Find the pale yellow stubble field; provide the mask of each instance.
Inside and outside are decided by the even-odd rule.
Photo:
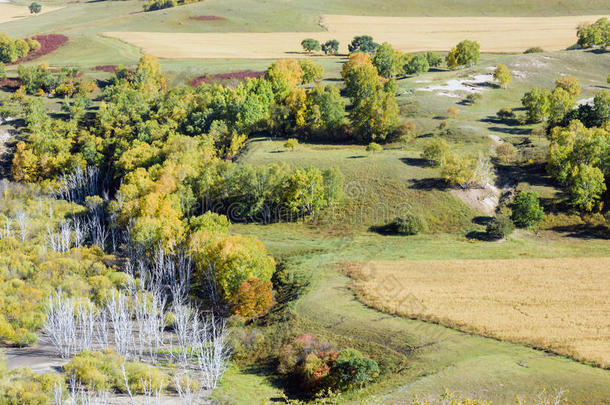
[[[582,23],[595,21],[602,16],[524,17],[381,17],[330,15],[322,15],[320,23],[328,30],[321,32],[228,33],[178,33],[156,32],[105,32],[105,36],[116,38],[142,48],[143,52],[166,58],[226,58],[267,59],[309,56],[301,52],[300,42],[305,38],[313,38],[321,41],[339,39],[341,52],[347,52],[347,45],[355,35],[369,34],[378,42],[389,42],[396,48],[405,52],[432,51],[447,51],[464,38],[480,42],[482,52],[521,52],[531,47],[538,46],[550,51],[564,49],[576,42],[576,27]]]
[[[361,301],[386,312],[431,321],[503,340],[525,343],[610,368],[610,258],[562,258],[550,259],[424,261],[380,261],[347,265],[346,271],[353,279],[352,288]]]

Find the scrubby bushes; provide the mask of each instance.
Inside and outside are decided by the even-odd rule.
[[[252,278],[242,283],[232,295],[230,299],[231,309],[232,313],[242,317],[248,320],[255,318],[267,312],[274,304],[272,285],[271,281]]]
[[[84,351],[72,358],[70,362],[64,367],[66,374],[74,376],[78,382],[90,389],[101,390],[114,390],[124,393],[128,392],[126,381],[132,394],[142,394],[146,389],[154,391],[162,389],[170,379],[156,367],[137,362],[126,361],[120,356],[111,351],[100,352]]]
[[[447,142],[439,138],[435,138],[427,143],[422,151],[421,158],[427,161],[431,165],[436,167],[441,166],[444,162],[449,153],[449,146]]]
[[[283,346],[278,355],[278,372],[291,378],[306,394],[313,395],[326,389],[348,390],[362,387],[376,378],[380,372],[378,365],[375,361],[362,355],[359,351],[353,349],[335,350],[328,342],[320,341],[311,335],[304,335],[297,338],[290,344]]]
[[[424,218],[420,216],[412,214],[406,214],[400,217],[396,217],[388,226],[388,231],[396,234],[403,235],[415,235],[424,231],[427,229],[427,224]]]
[[[545,51],[540,47],[533,47],[529,48],[523,52],[525,54],[538,53],[542,53]]]

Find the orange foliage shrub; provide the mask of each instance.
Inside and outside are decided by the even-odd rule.
[[[230,299],[233,313],[249,320],[257,317],[267,312],[274,304],[272,288],[272,283],[267,280],[262,280],[255,278],[251,278],[241,283],[237,291],[232,295]]]

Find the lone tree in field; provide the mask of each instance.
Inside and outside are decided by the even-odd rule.
[[[510,72],[506,66],[506,65],[502,64],[498,64],[494,72],[494,79],[499,82],[500,86],[505,89],[506,89],[512,78]]]
[[[36,2],[32,2],[29,6],[30,13],[32,14],[36,14],[40,13],[42,8],[41,4],[40,4]]]
[[[446,58],[447,66],[452,69],[464,66],[471,66],[477,63],[480,57],[480,45],[477,41],[464,40],[452,49]]]
[[[374,42],[372,37],[367,35],[361,36],[356,36],[348,46],[348,49],[350,53],[358,52],[371,53],[375,52],[380,45]]]
[[[293,138],[289,138],[284,144],[284,147],[291,150],[295,150],[293,149],[298,146],[298,140]]]
[[[321,45],[321,50],[327,55],[337,55],[339,48],[339,41],[335,39],[333,39],[328,41]]]
[[[301,44],[303,48],[306,52],[311,53],[314,51],[318,51],[321,49],[320,42],[316,40],[311,38],[307,38],[302,41]]]

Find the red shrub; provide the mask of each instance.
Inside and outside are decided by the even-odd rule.
[[[116,69],[117,66],[115,65],[99,65],[94,67],[94,70],[99,71],[107,72],[110,73],[114,73]]]
[[[225,81],[236,80],[240,81],[249,78],[259,78],[265,76],[265,71],[255,71],[247,70],[245,71],[235,72],[215,74],[211,75],[206,75],[198,77],[192,80],[190,84],[195,87],[203,83],[217,83]]]
[[[26,56],[12,63],[13,64],[17,64],[33,60],[37,58],[50,53],[56,50],[62,45],[68,41],[68,37],[64,35],[58,34],[50,34],[46,35],[37,35],[31,38],[41,43],[41,47],[36,51],[31,52]]]
[[[222,17],[210,15],[201,15],[203,16],[198,16],[190,17],[191,19],[199,21],[213,21],[224,20],[224,18]]]

